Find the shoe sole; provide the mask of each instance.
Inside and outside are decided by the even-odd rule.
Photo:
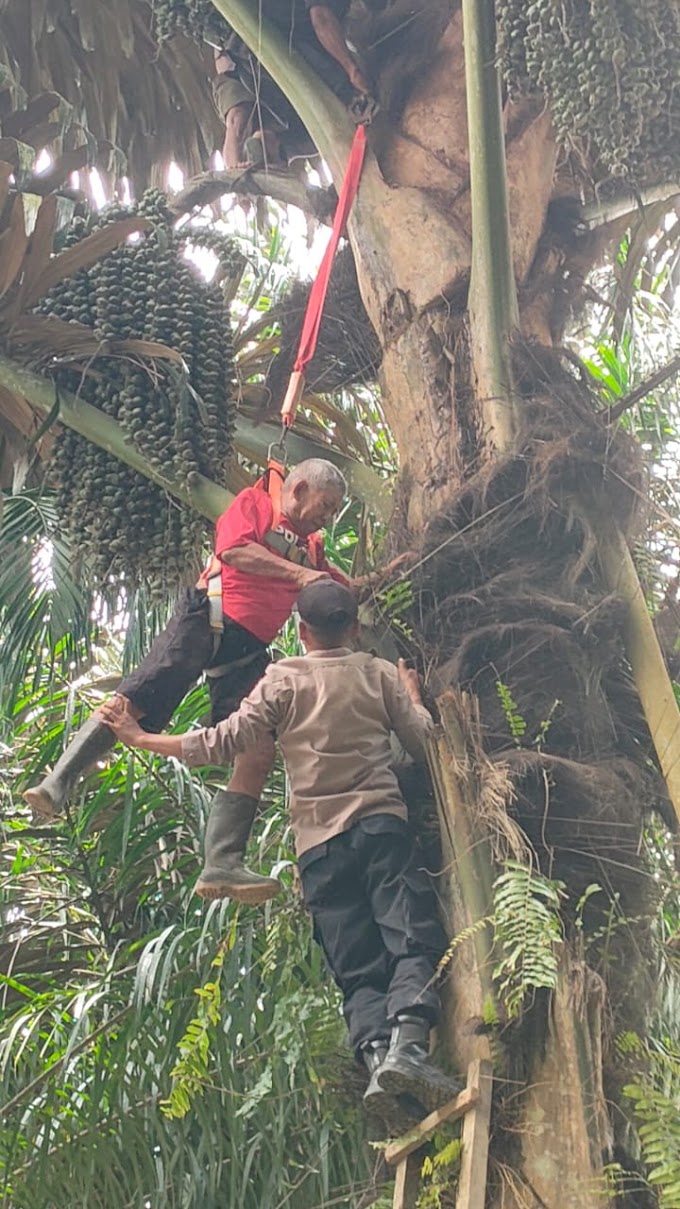
[[[412,1103],[406,1107],[402,1105],[397,1097],[382,1089],[369,1097],[363,1096],[363,1102],[366,1113],[369,1140],[375,1142],[389,1141],[405,1135],[418,1123],[420,1116],[417,1106]]]
[[[273,881],[267,885],[247,887],[230,885],[226,882],[204,882],[200,880],[195,885],[195,894],[207,901],[229,898],[247,905],[258,905],[267,901],[274,897],[281,891],[282,887],[280,883]]]
[[[381,1070],[379,1077],[381,1088],[394,1097],[402,1095],[406,1095],[414,1098],[426,1109],[428,1114],[437,1110],[457,1097],[463,1089],[462,1085],[454,1080],[449,1087],[438,1087],[416,1073],[409,1074],[396,1070]]]
[[[26,790],[23,794],[23,798],[30,806],[35,815],[39,818],[46,821],[52,821],[58,818],[59,813],[52,799],[47,792],[37,788]]]

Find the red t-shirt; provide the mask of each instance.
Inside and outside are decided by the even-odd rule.
[[[247,629],[264,643],[270,643],[292,612],[299,590],[297,586],[274,576],[246,573],[224,563],[221,568],[223,613]],[[273,527],[273,504],[265,490],[246,487],[216,522],[215,553],[219,558],[224,551],[253,543],[268,547],[264,539]],[[328,563],[325,557],[322,534],[318,532],[306,537],[297,534],[289,521],[282,517],[281,522],[286,540],[307,551],[310,567],[326,571],[337,581],[347,584],[347,578]],[[278,557],[285,558],[276,550],[269,550]]]

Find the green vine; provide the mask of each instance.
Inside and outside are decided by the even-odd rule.
[[[522,746],[527,732],[527,723],[522,715],[509,687],[502,680],[496,680],[496,689],[507,726],[514,743],[519,750]],[[531,744],[538,751],[542,751],[552,724],[555,713],[562,702],[558,699],[554,699],[546,718],[541,721]]]
[[[523,718],[508,686],[498,679],[496,683],[496,689],[507,725],[516,747],[521,748],[522,740],[526,732],[527,726],[525,719]]]
[[[376,600],[382,619],[387,622],[388,626],[409,642],[414,640],[413,631],[405,620],[405,616],[410,612],[413,606],[413,592],[410,580],[402,580],[388,586],[377,594]]]
[[[493,916],[486,916],[476,921],[453,937],[438,964],[437,969],[438,974],[444,970],[451,960],[458,948],[484,930],[487,925],[493,922]]]

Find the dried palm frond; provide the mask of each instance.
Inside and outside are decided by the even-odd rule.
[[[201,171],[220,140],[220,122],[213,105],[209,81],[212,53],[182,37],[158,46],[152,35],[152,8],[145,0],[88,0],[66,4],[63,0],[32,0],[29,14],[26,0],[6,0],[0,7],[0,76],[10,75],[16,105],[21,106],[26,96],[41,89],[60,98],[73,113],[66,131],[61,118],[41,115],[40,137],[33,147],[50,147],[57,156],[77,153],[87,143],[91,155],[115,177],[126,174],[138,190],[151,183],[161,183],[170,161],[176,160],[188,174]],[[71,171],[86,165],[71,162]]]

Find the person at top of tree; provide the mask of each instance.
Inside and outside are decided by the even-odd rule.
[[[233,32],[215,52],[216,77],[213,84],[215,104],[224,122],[225,134],[222,154],[226,167],[285,167],[290,157],[315,155],[314,144],[290,102],[242,40]],[[366,116],[374,107],[370,100],[370,84],[356,57],[347,44],[342,26],[350,6],[349,0],[261,0],[260,10],[263,21],[273,27],[284,37],[287,48],[298,52],[342,102]]]

